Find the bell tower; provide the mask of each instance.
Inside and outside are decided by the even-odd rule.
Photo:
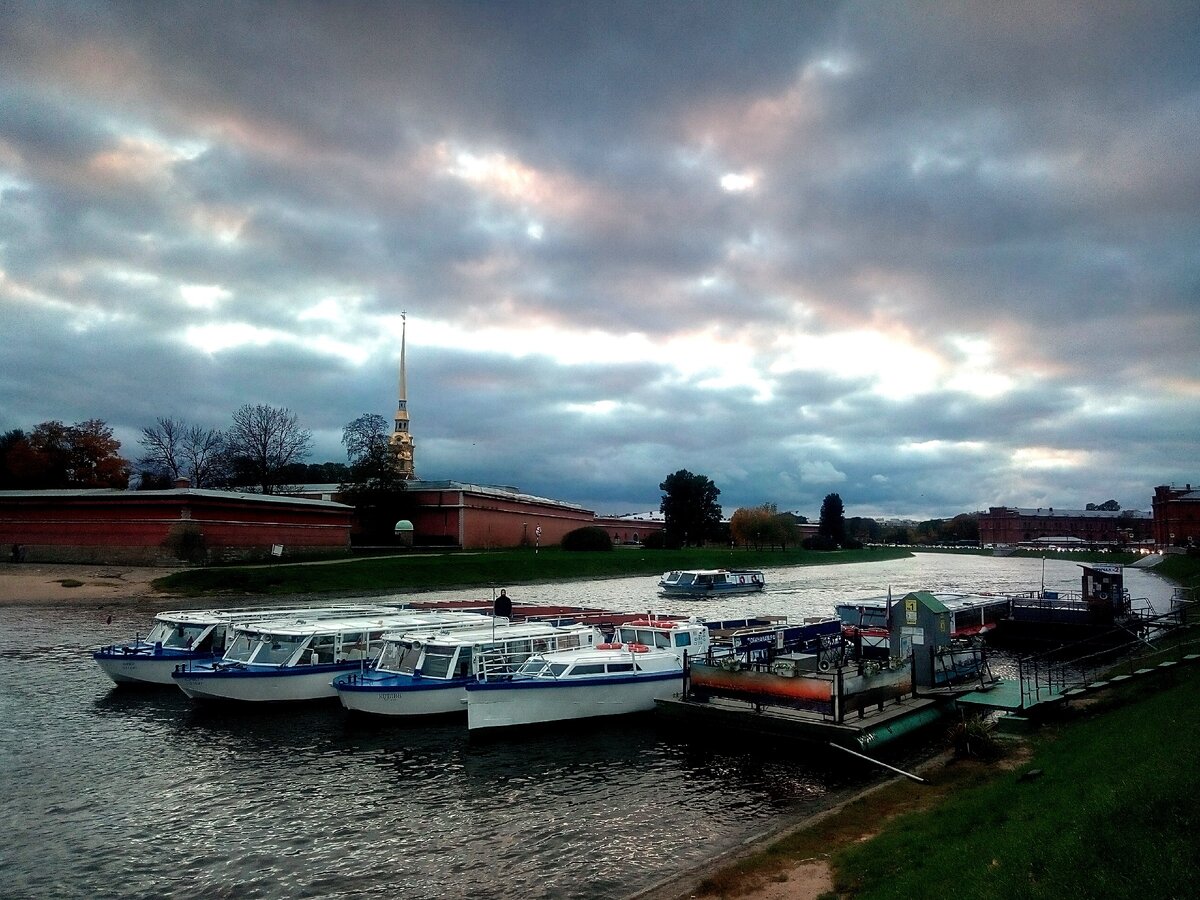
[[[394,429],[390,442],[395,453],[397,469],[401,478],[405,480],[416,479],[414,467],[414,443],[410,432],[407,406],[405,346],[406,342],[406,313],[402,313],[402,331],[399,376],[399,388],[398,405],[394,419]]]

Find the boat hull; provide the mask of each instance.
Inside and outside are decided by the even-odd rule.
[[[337,675],[356,670],[358,663],[346,665],[326,665],[279,668],[275,667],[258,669],[253,667],[212,669],[199,668],[173,673],[172,678],[184,693],[195,700],[216,701],[263,702],[290,702],[332,699],[338,695],[331,682]]]
[[[397,679],[390,681],[347,683],[340,679],[334,686],[341,704],[348,710],[368,714],[401,717],[412,717],[445,715],[465,712],[467,702],[466,679],[440,681],[431,679],[420,685],[407,678],[402,683]]]
[[[116,685],[139,686],[170,686],[174,683],[172,675],[181,664],[196,663],[211,663],[215,657],[211,654],[173,653],[125,653],[118,651],[96,651],[92,656],[100,668]]]
[[[472,684],[467,692],[468,729],[477,731],[635,713],[655,709],[655,700],[669,698],[682,690],[682,671],[672,671],[624,677],[609,677],[569,683],[540,680]]]
[[[670,596],[708,597],[747,594],[763,592],[765,586],[761,583],[734,584],[709,588],[705,588],[693,586],[678,586],[660,583],[660,593]]]

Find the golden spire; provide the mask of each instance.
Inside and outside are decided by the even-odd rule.
[[[401,477],[407,480],[416,479],[413,460],[414,444],[409,428],[409,418],[407,408],[406,369],[406,312],[402,312],[402,329],[399,380],[399,390],[398,405],[394,419],[394,431],[391,437],[391,442],[396,454],[396,463]]]

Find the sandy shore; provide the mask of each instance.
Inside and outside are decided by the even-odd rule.
[[[152,581],[178,570],[164,567],[149,567],[20,563],[0,565],[0,604],[69,603],[73,601],[104,601],[138,603],[156,598],[164,600],[170,595],[157,594],[150,586]]]

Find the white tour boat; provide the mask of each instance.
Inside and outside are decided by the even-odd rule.
[[[170,611],[157,613],[146,637],[138,635],[131,641],[102,647],[93,652],[93,657],[103,672],[118,685],[173,685],[172,673],[182,663],[204,663],[219,660],[225,652],[228,639],[235,625],[270,619],[300,618],[312,619],[377,613],[394,612],[396,607],[376,605],[366,606],[341,605],[317,607],[255,607]]]
[[[423,716],[466,712],[466,686],[471,681],[507,678],[534,653],[594,646],[605,639],[595,627],[579,624],[559,627],[547,623],[525,622],[430,636],[396,633],[385,634],[383,648],[372,670],[338,675],[332,683],[343,706],[352,711],[394,716]]]
[[[705,570],[675,570],[664,573],[659,582],[659,591],[665,595],[677,595],[693,597],[707,597],[754,593],[763,591],[766,583],[764,574],[757,570],[703,569]]]
[[[435,633],[477,628],[492,623],[492,616],[466,612],[417,612],[409,611],[318,620],[275,620],[236,627],[228,650],[220,661],[205,664],[187,663],[171,674],[175,682],[190,698],[208,700],[234,700],[256,702],[313,700],[337,696],[331,681],[338,675],[371,665],[382,647],[385,632]]]
[[[510,727],[635,713],[654,709],[656,699],[672,697],[682,691],[683,659],[672,650],[652,648],[642,644],[605,643],[589,648],[532,655],[508,681],[478,681],[467,685],[468,729],[473,732]]]

